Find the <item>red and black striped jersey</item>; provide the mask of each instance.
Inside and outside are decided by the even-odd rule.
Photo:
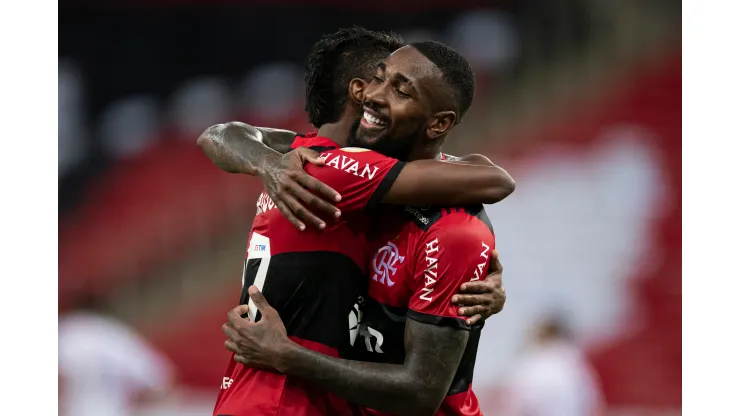
[[[359,306],[359,325],[353,345],[352,359],[382,363],[403,364],[405,356],[404,339],[406,320],[411,319],[434,325],[443,325],[471,331],[464,353],[452,383],[437,415],[479,415],[480,411],[477,398],[472,390],[473,373],[482,324],[469,327],[451,302],[452,296],[458,292],[462,283],[486,278],[495,239],[492,228],[483,206],[470,208],[437,208],[421,209],[406,207],[403,213],[383,216],[383,227],[373,239],[376,248],[370,266],[368,289]],[[375,416],[388,414],[375,409],[357,409],[357,413]]]
[[[264,191],[259,198],[256,215],[251,229],[244,267],[241,304],[249,304],[247,290],[252,284],[260,288],[270,305],[278,311],[292,340],[307,348],[332,356],[344,356],[349,350],[348,318],[359,293],[366,284],[367,267],[372,251],[368,237],[369,213],[379,204],[403,168],[404,163],[369,150],[356,148],[341,148],[329,139],[313,135],[297,138],[292,147],[304,146],[319,151],[326,162],[324,166],[306,164],[306,171],[338,192],[343,198],[336,206],[343,212],[340,219],[325,219],[327,226],[323,232],[309,228],[301,232],[285,219]],[[213,415],[319,415],[348,414],[349,406],[346,402],[301,380],[273,372],[247,368],[230,359]]]

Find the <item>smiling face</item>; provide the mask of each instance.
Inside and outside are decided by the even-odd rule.
[[[363,114],[353,129],[353,134],[349,141],[349,146],[364,147],[406,161],[414,145],[425,140],[432,140],[446,134],[454,123],[455,115],[453,111],[448,111],[455,106],[440,69],[411,45],[397,50],[378,66],[376,74],[364,90]]]

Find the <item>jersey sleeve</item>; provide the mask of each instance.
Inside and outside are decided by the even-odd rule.
[[[483,221],[464,212],[452,210],[443,211],[443,217],[423,234],[417,246],[412,289],[413,293],[409,301],[408,317],[421,322],[470,329],[465,323],[465,317],[459,316],[457,306],[452,304],[452,298],[459,290],[462,283],[486,278],[492,251],[495,247],[495,240],[491,231]]]
[[[319,166],[307,164],[305,168],[308,173],[337,191],[343,198],[336,206],[343,212],[350,212],[364,209],[373,210],[378,206],[397,178],[406,163],[370,150],[358,148],[342,148],[320,151],[326,162],[324,166]]]

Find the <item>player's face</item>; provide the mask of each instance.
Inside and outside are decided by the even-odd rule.
[[[409,45],[396,51],[378,66],[375,76],[365,87],[362,118],[356,123],[349,145],[368,148],[402,160],[407,160],[415,142],[425,139],[429,123],[434,117],[432,102],[440,96],[434,89],[440,85],[442,75],[438,68],[417,50]]]

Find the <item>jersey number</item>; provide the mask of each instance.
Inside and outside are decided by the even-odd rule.
[[[252,281],[251,285],[255,286],[262,292],[271,258],[270,239],[257,233],[253,233],[248,248],[248,256],[244,263],[244,267],[242,275],[242,303],[247,303],[249,308],[249,317],[251,321],[256,321],[258,311],[254,303],[249,297],[245,287],[247,280]],[[253,278],[247,278],[253,269],[250,265],[250,261],[252,264],[256,263],[256,271]]]

